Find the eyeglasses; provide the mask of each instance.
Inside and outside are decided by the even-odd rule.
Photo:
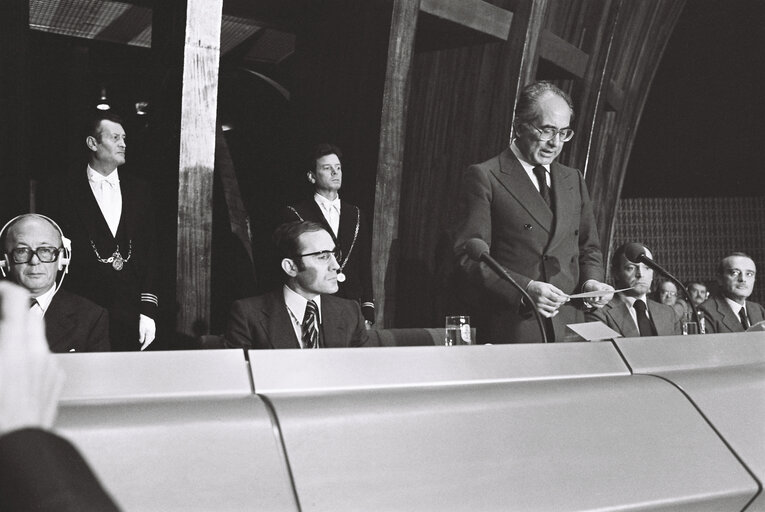
[[[320,251],[299,255],[296,257],[304,257],[315,256],[318,261],[322,263],[329,263],[332,256],[338,262],[341,260],[342,254],[341,248],[337,247],[332,250],[328,250]]]
[[[30,262],[33,255],[36,255],[40,262],[45,263],[55,262],[58,258],[60,249],[55,247],[41,246],[34,250],[28,247],[20,247],[14,248],[11,252],[12,259],[15,264],[22,264]]]
[[[534,125],[530,123],[526,123],[532,127],[539,132],[539,140],[544,141],[548,141],[554,139],[556,135],[560,137],[560,142],[567,142],[573,138],[574,133],[573,129],[569,128],[557,129],[553,127],[549,127],[539,128]]]
[[[665,296],[670,296],[670,297],[678,295],[677,294],[677,292],[669,291],[659,291],[660,295]]]

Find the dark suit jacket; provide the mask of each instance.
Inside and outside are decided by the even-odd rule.
[[[225,334],[225,346],[231,348],[262,349],[277,349],[300,348],[283,296],[283,289],[279,288],[267,294],[235,301],[232,305]],[[321,295],[321,346],[330,348],[362,346],[368,343],[363,318],[357,302],[328,295]]]
[[[627,306],[619,297],[615,297],[602,308],[587,312],[585,316],[587,321],[601,321],[609,327],[626,337],[639,337],[640,333],[628,310]],[[647,310],[659,336],[676,335],[682,334],[680,319],[673,308],[655,301],[647,299]]]
[[[54,296],[44,316],[49,347],[52,352],[66,353],[71,351],[82,352],[110,351],[108,314],[105,309],[84,298],[60,289]]]
[[[332,235],[336,245],[341,248],[343,261],[348,260],[343,269],[347,281],[338,284],[339,288],[336,296],[359,301],[365,319],[374,322],[375,318],[371,265],[371,232],[366,223],[364,216],[356,206],[341,200],[341,212],[339,222],[339,233],[336,238],[316,201],[312,198],[287,208],[283,212],[282,218],[284,222],[290,222],[301,219],[319,223]],[[357,220],[359,225],[358,235],[353,243]]]
[[[41,212],[55,220],[61,227],[65,235],[72,240],[72,262],[63,287],[92,301],[108,310],[110,318],[110,337],[112,350],[139,350],[138,335],[139,313],[156,319],[157,305],[141,298],[144,293],[156,295],[157,281],[155,238],[155,223],[150,191],[146,183],[124,172],[120,172],[120,185],[123,203],[121,217],[116,237],[112,235],[91,190],[85,170],[79,174],[48,184],[41,197]],[[118,246],[122,256],[129,259],[120,271],[115,270],[110,264],[100,263],[91,244],[92,240],[102,258],[109,258]]]
[[[699,310],[703,313],[705,321],[705,333],[712,333],[745,332],[738,316],[734,313],[722,295],[714,295],[708,299],[699,306]],[[765,320],[765,308],[759,304],[747,300],[745,306],[751,325],[761,321]]]
[[[547,282],[570,294],[579,291],[586,280],[603,280],[602,256],[591,205],[585,182],[578,170],[553,162],[551,166],[551,190],[555,211],[554,215],[534,186],[518,160],[508,147],[503,153],[483,163],[471,166],[465,173],[460,193],[461,221],[456,231],[455,252],[460,266],[468,278],[468,285],[477,286],[480,293],[475,297],[473,314],[480,339],[495,343],[521,343],[542,341],[533,314],[523,314],[520,308],[521,294],[482,263],[473,262],[465,252],[464,243],[473,238],[480,238],[489,245],[491,254],[525,290],[531,280]],[[552,321],[556,340],[564,339],[566,324],[583,321],[583,311],[571,303],[563,305]]]
[[[68,441],[49,432],[38,429],[28,428],[14,431],[0,437],[0,501],[3,510],[66,512],[106,512],[119,510],[77,450]]]

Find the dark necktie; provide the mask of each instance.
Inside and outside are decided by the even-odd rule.
[[[646,303],[642,300],[636,300],[633,306],[636,312],[637,320],[640,336],[653,336],[655,335],[651,321],[648,317]]]
[[[306,308],[302,324],[302,333],[303,348],[319,348],[318,314],[318,308],[316,304],[313,300],[309,300],[306,305]]]
[[[536,177],[539,186],[539,190],[540,194],[548,206],[551,206],[551,200],[549,186],[548,188],[546,177],[546,170],[543,166],[539,165],[533,168],[533,171]]]
[[[739,316],[743,329],[746,330],[750,327],[750,323],[745,309],[743,306],[739,311]]]
[[[32,308],[38,303],[36,298],[30,298],[30,309]]]

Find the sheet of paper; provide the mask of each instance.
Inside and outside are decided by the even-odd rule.
[[[568,324],[566,327],[585,340],[590,341],[608,340],[620,337],[622,337],[622,335],[608,327],[607,325],[599,321],[591,322],[573,324]]]
[[[606,292],[598,290],[599,291],[585,292],[576,294],[568,295],[568,297],[572,299],[579,298],[587,298],[598,297],[613,293],[623,292],[631,289],[631,287],[615,290],[612,292]]]

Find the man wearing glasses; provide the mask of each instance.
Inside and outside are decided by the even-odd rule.
[[[478,293],[471,312],[481,340],[494,343],[525,343],[543,341],[531,309],[536,308],[543,317],[548,341],[563,340],[566,324],[584,322],[583,305],[570,302],[568,295],[580,292],[602,291],[603,295],[586,299],[587,307],[603,307],[612,297],[613,287],[601,282],[604,274],[602,256],[590,201],[584,180],[579,171],[555,162],[566,142],[572,138],[573,103],[566,93],[551,83],[537,82],[525,87],[519,96],[514,123],[514,138],[501,154],[485,162],[471,166],[464,175],[460,195],[461,219],[456,231],[455,251],[460,267]],[[475,238],[483,240],[490,248],[490,253],[529,294],[534,304],[526,304],[516,289],[493,273],[485,263],[472,261],[468,256],[466,242]]]
[[[280,265],[286,281],[282,287],[267,294],[235,301],[232,306],[224,337],[226,346],[253,349],[267,349],[343,347],[362,346],[368,342],[364,322],[359,305],[356,301],[341,298],[331,295],[338,291],[337,278],[341,256],[331,235],[318,223],[307,221],[296,221],[281,225],[276,231],[274,236],[276,245],[282,259]]]
[[[331,144],[321,143],[313,147],[306,176],[314,191],[313,197],[294,205],[287,206],[282,215],[284,223],[299,220],[313,221],[322,225],[332,236],[336,243],[342,250],[342,258],[338,260],[340,267],[338,271],[338,296],[355,300],[360,304],[368,329],[375,321],[375,307],[373,295],[371,264],[371,232],[359,207],[340,199],[339,193],[342,185],[343,172],[341,163],[342,155],[340,148]]]
[[[759,304],[746,300],[752,294],[756,273],[756,267],[752,257],[740,252],[734,252],[722,259],[717,270],[717,277],[720,287],[719,292],[711,297],[699,306],[700,311],[704,313],[706,333],[744,332],[751,326],[765,319],[765,309]]]
[[[35,214],[26,214],[13,219],[0,234],[4,253],[0,268],[12,281],[27,289],[32,297],[30,313],[44,318],[49,346],[52,352],[89,352],[110,350],[108,315],[107,311],[89,300],[64,290],[58,289],[57,278],[60,274],[59,286],[63,278],[70,259],[69,249],[65,247],[60,229],[47,217]]]

